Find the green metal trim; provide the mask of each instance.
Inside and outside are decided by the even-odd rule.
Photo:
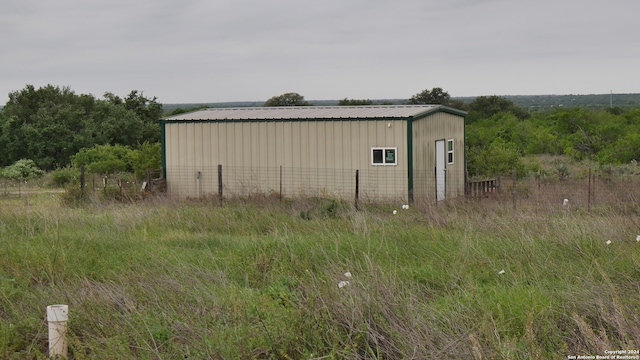
[[[466,132],[466,122],[467,120],[466,115],[463,120],[463,147],[464,155],[463,159],[464,163],[463,162],[464,168],[463,167],[464,177],[464,196],[468,195],[467,192],[468,176],[467,157],[467,153]]]
[[[414,116],[412,117],[416,120],[433,114],[436,113],[442,112],[450,114],[457,115],[462,117],[466,117],[467,113],[467,112],[461,110],[440,105],[431,109],[428,109],[421,113]]]
[[[413,150],[413,136],[412,125],[413,119],[409,118],[407,121],[407,160],[408,192],[408,199],[409,203],[414,203],[414,187]]]
[[[163,174],[162,175],[165,180],[166,178],[166,121],[161,119],[158,121],[160,122],[161,134],[161,156],[162,170]]]
[[[187,123],[245,123],[250,122],[254,123],[275,122],[318,122],[341,121],[399,121],[406,120],[410,117],[381,117],[379,118],[308,118],[264,119],[190,119],[178,120],[172,119],[162,119],[161,121],[166,124]]]

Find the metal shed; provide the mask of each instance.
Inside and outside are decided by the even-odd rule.
[[[163,166],[169,195],[177,198],[210,196],[223,192],[226,196],[260,194],[276,194],[287,197],[306,196],[322,196],[353,198],[357,189],[361,198],[375,201],[388,200],[412,202],[418,200],[440,200],[464,194],[465,182],[464,124],[466,112],[439,105],[407,105],[403,106],[334,106],[235,108],[211,108],[161,119],[162,153]]]

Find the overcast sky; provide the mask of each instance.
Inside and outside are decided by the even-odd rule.
[[[69,87],[77,94],[92,94],[100,99],[106,91],[124,97],[134,88],[162,103],[261,101],[288,92],[298,92],[307,100],[348,99],[387,99],[408,98],[425,89],[440,87],[453,96],[567,94],[640,93],[640,0],[319,0],[119,0],[104,1],[82,0],[0,0],[0,106],[5,104],[11,91],[21,90],[28,84],[40,87],[49,84]]]

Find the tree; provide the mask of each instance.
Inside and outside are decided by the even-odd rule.
[[[93,116],[94,120],[92,125],[93,143],[89,147],[95,144],[118,144],[128,146],[133,146],[149,140],[145,138],[146,123],[134,112],[125,108],[123,104],[117,105],[111,102],[101,101],[96,105],[96,111]]]
[[[131,162],[131,154],[132,150],[127,146],[119,145],[97,145],[91,148],[84,148],[72,157],[72,162],[73,166],[78,167],[85,166],[89,172],[106,175],[118,172],[132,171]]]
[[[373,104],[371,100],[368,99],[364,100],[360,100],[352,99],[350,100],[346,98],[343,98],[345,99],[339,101],[338,105],[341,106],[368,106]]]
[[[139,117],[142,122],[143,126],[141,130],[142,137],[141,142],[147,141],[152,142],[156,142],[160,141],[160,127],[159,120],[163,114],[163,109],[162,104],[158,103],[156,97],[150,98],[144,97],[142,92],[138,93],[138,90],[132,90],[124,100],[124,108],[134,113]],[[138,144],[128,144],[126,145],[134,146]]]
[[[480,96],[478,97],[468,105],[468,110],[467,125],[481,119],[487,119],[501,112],[508,112],[514,115],[521,120],[525,119],[529,117],[529,113],[516,105],[510,100],[503,97],[492,95],[494,96]]]
[[[27,157],[34,160],[39,167],[49,169],[68,163],[70,156],[75,153],[81,148],[91,145],[92,141],[91,131],[92,113],[95,107],[95,99],[90,95],[77,95],[67,87],[61,88],[50,85],[37,89],[28,84],[23,90],[10,93],[9,99],[0,117],[0,147],[4,149],[0,154],[0,165],[14,162]]]
[[[440,87],[436,87],[430,90],[426,89],[417,94],[412,96],[409,100],[409,104],[420,104],[433,105],[438,104],[445,105],[449,105],[450,101],[450,95]]]
[[[24,181],[40,177],[44,174],[44,171],[39,168],[32,159],[22,159],[9,166],[8,166],[2,170],[2,176],[9,179],[20,180]]]
[[[265,102],[264,107],[292,106],[310,106],[313,105],[304,100],[303,96],[297,93],[286,93],[281,95],[272,97]]]
[[[162,116],[162,105],[156,102],[156,98],[149,99],[135,89],[124,100],[111,93],[105,93],[104,100],[97,100],[91,95],[83,94],[77,95],[67,87],[62,88],[50,85],[36,89],[33,85],[27,85],[24,89],[9,93],[9,100],[0,114],[0,150],[0,166],[7,165],[24,158],[31,158],[41,169],[50,170],[68,165],[72,156],[83,148],[89,148],[97,144],[117,144],[134,147],[147,141],[153,143],[160,141],[160,126],[158,121]]]
[[[147,169],[155,170],[161,168],[162,164],[162,148],[160,143],[154,143],[144,142],[139,148],[132,151],[129,156],[133,170],[137,178],[142,179],[146,174]]]
[[[500,138],[497,138],[485,147],[476,147],[470,148],[467,154],[468,158],[468,168],[471,173],[481,177],[489,177],[508,174],[515,170],[519,177],[524,176],[529,169],[523,160],[524,159],[514,143],[507,142]]]

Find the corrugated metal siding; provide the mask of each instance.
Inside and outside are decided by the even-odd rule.
[[[194,197],[217,192],[217,178],[215,174],[218,164],[228,167],[239,167],[261,171],[273,171],[281,166],[303,174],[288,179],[285,195],[294,195],[305,189],[319,189],[347,197],[353,196],[354,188],[327,189],[329,181],[304,175],[325,169],[332,173],[336,170],[346,170],[332,176],[344,176],[346,179],[334,179],[338,183],[352,184],[356,169],[371,171],[373,180],[361,189],[362,193],[384,195],[407,198],[407,126],[404,120],[373,121],[347,120],[313,121],[210,122],[175,122],[165,123],[167,180],[171,196]],[[243,182],[225,183],[225,192],[232,194],[249,190],[268,191],[279,188],[279,178],[258,177]],[[398,147],[397,166],[371,166],[371,147]],[[196,172],[201,171],[201,178],[196,182]],[[197,194],[196,183],[200,186],[201,192]]]
[[[464,152],[464,117],[440,112],[413,122],[414,186],[414,195],[418,197],[435,198],[435,141],[454,139],[454,164],[446,166],[446,197],[453,197],[464,194],[465,177]]]

